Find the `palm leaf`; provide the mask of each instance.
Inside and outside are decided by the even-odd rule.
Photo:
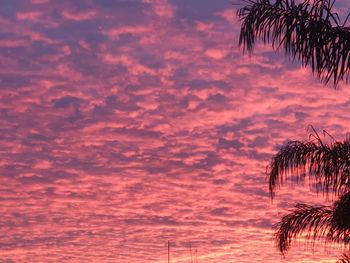
[[[327,194],[331,192],[336,196],[350,190],[350,141],[346,139],[345,141],[341,142],[336,141],[329,144],[323,142],[318,137],[317,141],[308,141],[304,142],[298,141],[291,141],[281,148],[277,154],[272,159],[266,171],[268,178],[270,194],[273,198],[275,189],[289,180],[293,180],[297,182],[304,182],[306,176],[310,177],[310,182],[313,183],[317,191]]]
[[[343,79],[347,80],[350,72],[350,33],[349,28],[342,24],[337,13],[332,12],[334,1],[330,0],[304,0],[301,4],[296,4],[294,0],[277,0],[272,3],[268,0],[246,0],[246,5],[237,11],[238,16],[242,22],[239,41],[244,50],[252,51],[257,39],[262,39],[264,43],[270,42],[276,48],[283,47],[285,53],[293,59],[297,59],[301,61],[304,66],[309,65],[314,73],[322,80],[327,83],[332,79],[335,86]]]
[[[328,229],[330,224],[332,214],[332,210],[328,206],[323,206],[315,207],[303,204],[297,204],[294,210],[290,210],[290,213],[284,216],[279,223],[275,225],[276,230],[275,234],[275,238],[277,246],[281,253],[285,253],[289,249],[291,244],[293,240],[299,238],[304,234],[306,234],[306,240],[317,239],[323,236]]]
[[[333,243],[345,245],[349,245],[350,241],[350,192],[341,196],[339,200],[334,203],[332,207],[328,206],[313,206],[302,204],[297,204],[293,210],[290,210],[289,214],[283,217],[279,223],[275,225],[276,230],[275,235],[275,239],[278,247],[281,253],[285,253],[289,248],[293,240],[304,236],[306,240],[314,242],[318,240],[322,240],[327,243]]]
[[[350,256],[346,254],[343,254],[342,258],[337,261],[337,263],[350,263]]]

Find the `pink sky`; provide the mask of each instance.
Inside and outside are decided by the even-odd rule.
[[[289,140],[306,140],[308,136],[307,125],[313,125],[320,133],[324,129],[341,141],[350,130],[350,90],[344,83],[338,89],[320,84],[308,69],[301,68],[299,63],[291,63],[282,52],[276,53],[268,46],[258,45],[252,57],[244,56],[238,47],[239,23],[230,0],[107,0],[55,1],[37,0],[27,1],[5,0],[0,2],[0,203],[0,263],[35,262],[119,262],[167,262],[167,240],[171,241],[171,262],[191,262],[190,253],[197,250],[198,261],[203,263],[242,262],[334,262],[341,255],[340,251],[326,253],[321,243],[313,254],[306,244],[298,241],[284,259],[278,252],[272,238],[272,226],[295,202],[324,203],[324,199],[303,186],[284,187],[278,192],[275,200],[271,202],[265,180],[265,167],[280,145]],[[343,13],[350,5],[345,0],[336,2],[336,8]]]

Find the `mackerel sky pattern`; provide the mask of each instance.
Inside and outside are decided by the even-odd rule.
[[[239,25],[235,13],[237,6],[226,0],[94,0],[56,1],[40,0],[1,0],[0,7],[0,263],[45,262],[94,262],[98,263],[167,262],[167,240],[171,245],[171,262],[186,263],[197,255],[198,262],[212,263],[231,262],[333,262],[342,252],[316,245],[314,254],[304,242],[297,242],[283,259],[273,243],[272,226],[295,202],[324,203],[324,199],[307,186],[282,187],[273,201],[269,197],[265,174],[266,165],[281,145],[289,140],[308,140],[308,125],[312,125],[321,133],[324,129],[341,141],[350,129],[350,89],[344,83],[337,89],[322,85],[309,70],[287,59],[282,52],[275,53],[271,47],[258,44],[252,56],[244,55],[238,45]],[[341,14],[350,9],[346,1],[337,1],[336,7]]]

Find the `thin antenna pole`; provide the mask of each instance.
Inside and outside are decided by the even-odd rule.
[[[168,239],[168,263],[170,263],[170,242]]]
[[[191,263],[193,263],[192,249],[192,245],[190,241],[190,253],[191,259]]]
[[[195,251],[195,263],[198,263],[197,250],[196,248]]]

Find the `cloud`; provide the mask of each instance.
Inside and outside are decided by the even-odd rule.
[[[42,13],[40,12],[18,12],[17,14],[16,12],[17,19],[22,20],[28,20],[32,22],[36,22],[40,21],[41,16],[42,18]]]
[[[60,14],[62,15],[64,19],[68,20],[81,21],[90,20],[96,17],[96,13],[94,10],[82,12],[71,12],[67,10],[65,10]]]
[[[197,251],[199,260],[211,263],[222,262],[281,261],[272,243],[272,226],[295,201],[316,203],[322,201],[307,187],[281,188],[275,201],[271,202],[265,180],[265,170],[272,155],[288,140],[303,140],[308,138],[307,126],[311,123],[320,130],[324,128],[337,138],[343,138],[348,129],[349,92],[346,85],[337,90],[323,86],[315,80],[310,71],[259,43],[252,56],[244,56],[238,47],[239,23],[235,17],[235,11],[227,1],[145,1],[103,0],[95,1],[36,1],[24,5],[9,4],[7,14],[1,16],[0,25],[4,31],[0,38],[1,59],[0,80],[0,171],[1,229],[0,245],[5,248],[6,259],[16,262],[80,262],[128,262],[136,258],[143,262],[163,262],[167,241],[172,241],[171,257],[178,262],[190,262],[189,247]],[[314,256],[305,251],[294,250],[286,257],[285,262],[319,262],[333,257],[317,250]]]
[[[209,58],[216,59],[221,59],[225,57],[226,55],[225,51],[224,51],[217,49],[208,49],[205,53]]]
[[[152,5],[152,8],[155,14],[160,17],[168,18],[172,18],[175,16],[176,8],[176,7],[168,2],[168,0],[143,0],[144,3],[147,3]]]

